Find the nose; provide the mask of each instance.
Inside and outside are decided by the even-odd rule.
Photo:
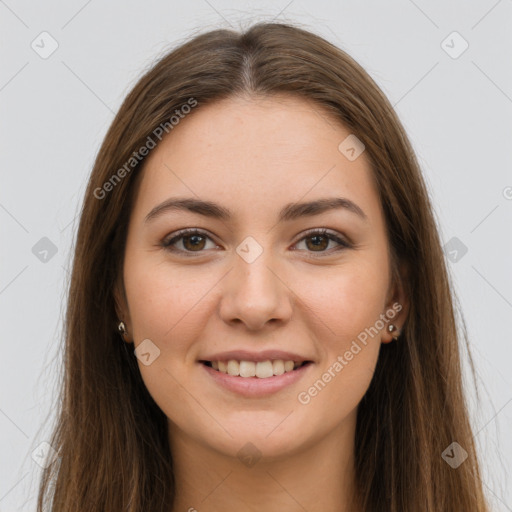
[[[249,263],[237,255],[233,267],[224,280],[220,309],[220,316],[229,325],[242,324],[250,331],[262,330],[267,325],[288,323],[292,313],[292,292],[284,277],[271,257],[267,256],[266,250],[254,261]]]

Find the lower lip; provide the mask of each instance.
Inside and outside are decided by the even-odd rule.
[[[269,395],[295,383],[301,379],[309,370],[314,364],[311,362],[292,371],[286,372],[282,375],[265,378],[232,376],[216,370],[202,363],[199,363],[214,380],[220,385],[226,389],[246,397],[260,397]]]

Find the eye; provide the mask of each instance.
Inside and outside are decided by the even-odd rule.
[[[194,228],[189,228],[177,232],[173,237],[163,240],[161,244],[166,250],[177,253],[181,253],[187,256],[191,256],[191,253],[201,253],[206,247],[206,240],[212,241],[211,237],[204,231]],[[305,241],[307,249],[311,249],[311,252],[332,252],[351,247],[350,243],[341,238],[337,234],[324,229],[309,230],[295,245]],[[331,242],[335,242],[339,245],[331,251],[325,251]],[[181,243],[182,247],[176,247],[177,242]],[[307,243],[309,239],[313,243]],[[214,247],[219,247],[214,243]]]
[[[323,229],[316,229],[310,231],[302,238],[297,243],[304,241],[308,249],[314,249],[310,252],[332,252],[351,247],[351,246],[348,242],[336,235],[336,233]],[[339,245],[332,250],[334,251],[325,251],[331,241],[335,242]],[[312,241],[312,243],[308,243],[308,239]]]
[[[163,241],[161,245],[166,249],[172,252],[190,253],[197,252],[201,252],[205,247],[205,239],[211,239],[206,233],[195,228],[180,230],[176,235],[169,239]],[[175,245],[179,241],[185,249],[176,248]]]

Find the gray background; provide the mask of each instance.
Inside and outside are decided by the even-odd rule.
[[[35,495],[41,469],[35,461],[48,437],[58,372],[61,328],[70,255],[85,185],[101,141],[121,102],[141,74],[157,57],[193,33],[221,27],[243,28],[260,19],[299,22],[344,49],[366,68],[394,104],[418,155],[434,204],[450,269],[466,323],[479,377],[481,403],[468,385],[469,402],[477,445],[483,462],[485,488],[495,511],[512,511],[512,374],[512,349],[509,322],[512,317],[512,238],[512,182],[510,145],[512,130],[512,0],[431,2],[417,0],[373,1],[294,0],[253,2],[226,0],[192,0],[188,2],[136,1],[99,1],[37,2],[0,0],[0,92],[2,157],[0,199],[1,258],[0,277],[1,336],[0,379],[0,512],[35,510]],[[47,57],[53,39],[59,47]]]

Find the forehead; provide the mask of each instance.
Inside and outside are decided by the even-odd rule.
[[[369,162],[364,152],[354,160],[349,160],[338,146],[352,134],[320,106],[310,100],[289,96],[276,96],[261,98],[229,98],[207,105],[199,106],[179,123],[148,156],[145,163],[136,206],[139,215],[144,215],[157,204],[171,197],[191,196],[224,204],[241,217],[279,210],[283,204],[323,197],[344,196],[366,208],[370,216],[379,215],[380,206],[372,178]]]

